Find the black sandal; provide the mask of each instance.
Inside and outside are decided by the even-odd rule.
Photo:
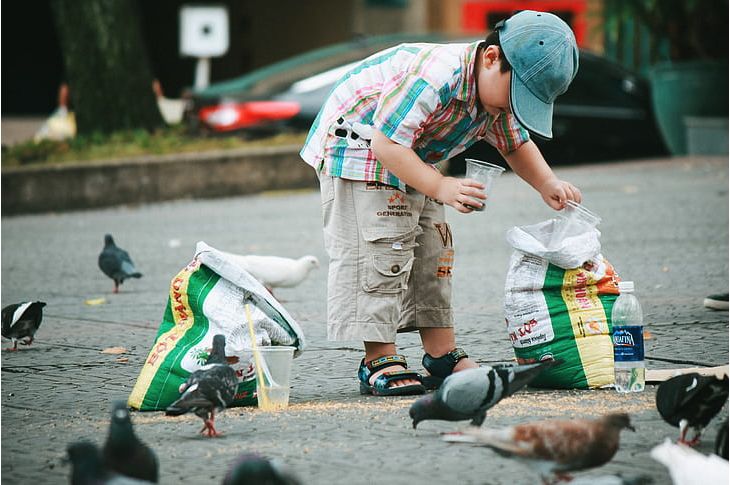
[[[440,357],[436,358],[425,352],[422,360],[422,364],[429,373],[429,375],[423,377],[422,382],[427,390],[434,390],[439,388],[443,382],[445,378],[452,374],[454,368],[459,361],[468,357],[467,353],[461,348],[457,348]]]
[[[378,396],[403,396],[425,394],[425,388],[422,383],[423,377],[415,371],[407,370],[407,362],[404,355],[391,355],[383,356],[366,363],[364,359],[362,360],[358,370],[358,377],[360,381],[360,394],[370,394]],[[371,385],[369,380],[373,373],[379,370],[394,366],[401,366],[406,368],[402,370],[386,371],[380,374]],[[404,386],[389,387],[389,383],[401,380],[416,380],[420,383]]]

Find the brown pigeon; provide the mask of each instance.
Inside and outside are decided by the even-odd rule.
[[[472,427],[462,432],[448,433],[443,436],[444,440],[452,442],[467,442],[489,447],[504,456],[513,457],[524,462],[536,470],[545,484],[554,483],[561,480],[571,480],[567,472],[582,470],[600,466],[610,461],[618,450],[620,431],[625,428],[635,431],[627,414],[609,414],[597,419],[548,420],[517,425],[499,429],[480,428]]]

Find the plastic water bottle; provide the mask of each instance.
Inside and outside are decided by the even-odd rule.
[[[634,283],[630,281],[623,281],[618,284],[620,294],[614,304],[611,316],[613,328],[612,338],[614,350],[615,372],[615,389],[619,392],[639,392],[645,389],[645,374],[643,328],[643,315],[641,306],[634,293]]]

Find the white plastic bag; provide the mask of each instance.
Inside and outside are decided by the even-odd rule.
[[[554,247],[549,244],[555,229],[556,219],[551,219],[537,224],[511,228],[506,235],[507,242],[515,249],[521,252],[537,256],[563,269],[570,269],[579,267],[585,262],[595,259],[601,250],[599,229],[591,228],[578,235],[567,237]]]

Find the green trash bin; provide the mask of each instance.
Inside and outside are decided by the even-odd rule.
[[[670,62],[658,64],[649,71],[655,115],[666,146],[673,155],[684,155],[688,153],[688,148],[685,123],[685,117],[691,116],[698,117],[714,116],[727,117],[728,113],[728,61],[690,61],[688,62],[674,63]]]

